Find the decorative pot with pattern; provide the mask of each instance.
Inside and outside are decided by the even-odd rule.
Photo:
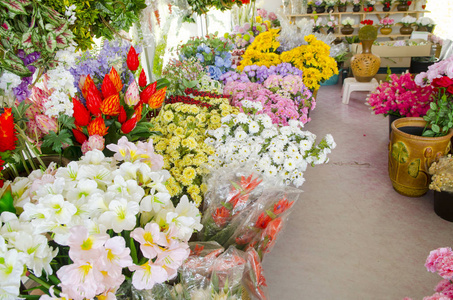
[[[372,53],[371,50],[374,40],[362,40],[362,52],[354,55],[351,59],[351,67],[353,74],[355,78],[358,82],[370,82],[374,77],[377,73],[379,69],[381,61],[379,56]]]

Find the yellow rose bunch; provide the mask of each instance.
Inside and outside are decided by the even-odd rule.
[[[280,56],[282,62],[287,62],[300,69],[303,71],[303,79],[304,83],[309,89],[314,90],[318,89],[320,87],[319,83],[330,78],[333,74],[338,74],[337,64],[334,58],[330,57],[330,47],[322,41],[317,40],[314,35],[309,35],[304,38],[308,45],[303,45],[286,52],[283,52]]]
[[[211,104],[211,107],[202,107],[192,104],[186,104],[181,102],[165,105],[160,112],[158,116],[151,121],[154,125],[156,130],[161,132],[163,136],[158,136],[153,139],[156,152],[164,157],[164,168],[170,172],[171,176],[167,183],[167,187],[172,197],[179,199],[182,195],[186,194],[198,207],[203,200],[202,196],[206,187],[202,183],[202,176],[208,171],[201,166],[208,161],[208,156],[215,154],[215,149],[204,142],[206,138],[206,131],[216,129],[221,126],[221,117],[238,112],[237,108],[230,106],[228,99],[224,98],[211,99],[208,101],[197,96],[198,100]]]

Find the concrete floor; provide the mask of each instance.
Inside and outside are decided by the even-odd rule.
[[[432,191],[420,198],[411,198],[400,195],[393,190],[387,171],[388,157],[388,119],[381,115],[375,116],[365,104],[366,92],[353,92],[348,106],[341,103],[341,84],[333,86],[324,86],[319,90],[316,109],[311,113],[312,121],[305,127],[320,138],[328,133],[332,134],[337,144],[328,164],[309,168],[305,174],[306,181],[302,187],[304,194],[295,207],[284,230],[273,250],[264,258],[264,272],[268,285],[269,299],[289,300],[302,299],[318,300],[335,299],[342,300],[367,299],[401,299],[407,296],[416,300],[433,294],[433,289],[441,277],[425,270],[424,263],[430,251],[439,247],[453,246],[453,224],[438,217],[433,210]]]

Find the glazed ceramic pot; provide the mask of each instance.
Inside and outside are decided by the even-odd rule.
[[[328,6],[327,9],[327,13],[333,13],[335,9],[335,7],[333,6]]]
[[[341,12],[346,12],[347,8],[347,6],[345,5],[341,5],[343,6],[338,6],[338,11]]]
[[[354,55],[351,59],[351,67],[353,74],[355,78],[358,82],[370,82],[374,77],[377,73],[379,69],[381,61],[379,56],[372,54],[371,50],[374,40],[362,40],[362,52]]]
[[[380,28],[380,30],[381,34],[386,35],[390,35],[388,34],[392,33],[392,28],[389,28],[384,27]]]
[[[316,12],[319,13],[324,13],[325,11],[325,6],[320,6],[322,7],[316,7]]]
[[[341,28],[341,33],[345,35],[351,35],[354,31],[354,27],[353,29],[351,25],[343,25],[345,26]]]
[[[413,28],[411,26],[403,25],[400,29],[400,33],[404,35],[409,35],[413,32]]]
[[[386,12],[390,11],[390,7],[384,6],[383,9],[384,12]]]
[[[417,26],[417,31],[423,31],[427,32],[428,30],[427,26]]]
[[[444,191],[438,192],[439,191],[434,191],[434,210],[437,215],[443,219],[448,221],[453,222],[453,194],[449,192]]]
[[[307,10],[307,14],[309,14],[313,13],[313,7],[310,5],[308,5]]]
[[[397,10],[400,11],[408,11],[409,7],[409,5],[405,4],[400,4],[397,6]]]
[[[353,8],[353,12],[359,12],[361,8],[361,6],[359,5],[354,5]]]
[[[331,33],[334,34],[335,32],[334,28],[330,28],[327,30],[327,34]]]
[[[448,153],[452,145],[450,140],[453,135],[453,130],[450,130],[448,135],[440,137],[425,137],[421,136],[426,123],[422,118],[409,117],[411,118],[402,118],[395,120],[392,124],[392,131],[389,145],[388,166],[389,176],[392,182],[393,188],[399,193],[406,196],[415,197],[419,197],[425,194],[429,189],[430,177],[428,170],[432,163]]]

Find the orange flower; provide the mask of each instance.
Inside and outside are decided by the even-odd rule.
[[[284,212],[288,209],[291,208],[294,202],[295,201],[289,202],[286,198],[282,198],[275,204],[273,210],[274,214],[278,215],[283,213]]]
[[[9,150],[13,150],[16,148],[15,141],[17,140],[16,133],[14,127],[14,117],[12,113],[12,108],[5,108],[3,113],[0,116],[0,153]]]
[[[162,104],[165,98],[166,92],[167,87],[163,87],[165,88],[159,90],[152,95],[148,102],[149,107],[152,109],[156,109],[162,106]]]
[[[213,219],[216,225],[220,227],[224,227],[228,222],[230,218],[230,212],[226,207],[222,206],[222,207],[216,209],[216,210],[212,216]]]
[[[105,136],[108,132],[108,127],[105,126],[105,123],[103,118],[99,116],[100,117],[98,117],[92,121],[90,123],[87,128],[89,136],[96,135]]]
[[[106,74],[103,81],[101,88],[104,99],[105,99],[113,95],[118,94],[117,89],[112,81],[109,76],[109,74]]]
[[[84,99],[87,99],[87,96],[88,90],[91,84],[95,85],[90,75],[86,75],[88,76],[82,76],[80,77],[79,86],[82,92]]]
[[[91,119],[90,113],[89,112],[81,102],[76,98],[72,98],[73,102],[73,106],[75,122],[75,125],[80,126],[87,126],[89,123]]]
[[[281,230],[283,225],[282,219],[280,218],[276,218],[270,222],[266,228],[263,232],[261,236],[261,242],[262,240],[260,247],[262,251],[258,251],[262,255],[265,253],[269,252],[275,243],[278,234]]]
[[[119,75],[114,67],[112,67],[112,68],[109,74],[108,74],[118,93],[122,90],[123,86],[121,79]]]
[[[142,103],[148,103],[151,98],[156,91],[157,82],[155,82],[153,83],[148,85],[140,94],[140,99]]]
[[[118,115],[120,112],[120,99],[118,94],[117,94],[107,97],[109,98],[104,99],[100,106],[100,108],[101,112],[105,115],[114,116]]]
[[[86,103],[88,109],[91,113],[92,114],[96,116],[100,116],[101,113],[100,108],[102,101],[101,95],[94,84],[93,82],[88,88],[87,94]]]
[[[265,212],[263,212],[258,218],[258,219],[255,224],[255,227],[263,229],[265,229],[272,220],[272,218]]]
[[[143,105],[141,103],[137,104],[134,108],[135,112],[136,117],[137,115],[138,120],[140,120],[142,116],[142,113]]]

